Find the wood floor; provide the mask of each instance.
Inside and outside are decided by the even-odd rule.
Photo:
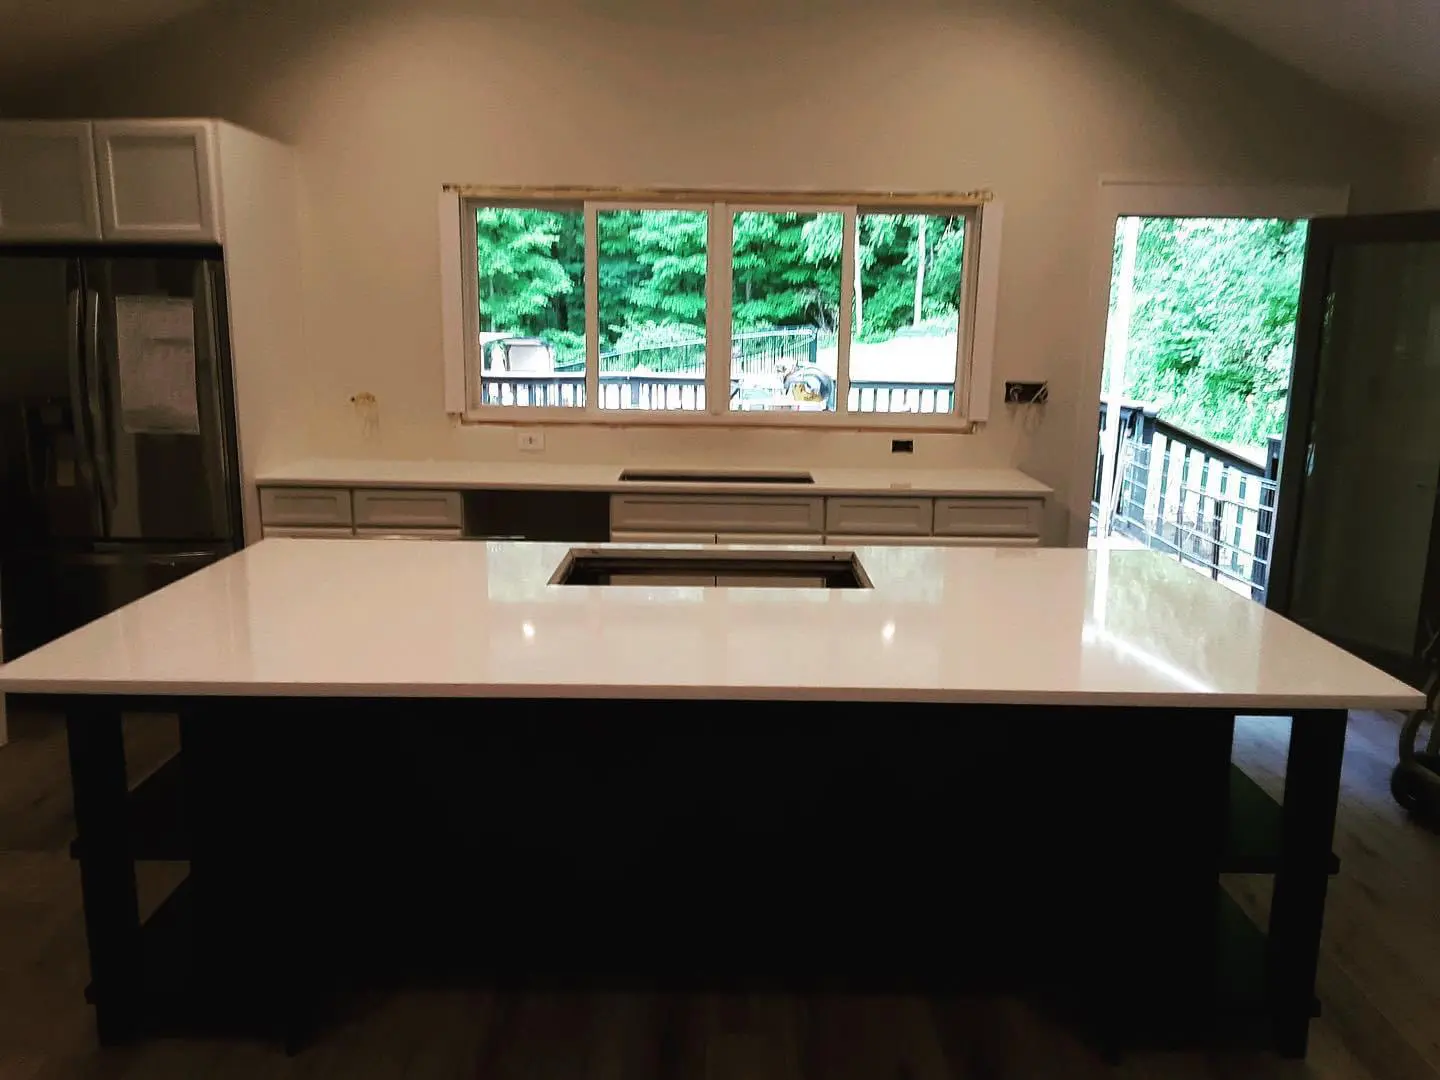
[[[1022,1000],[978,998],[939,1002],[902,998],[492,994],[476,991],[410,991],[363,1004],[294,1060],[270,1046],[233,1042],[164,1041],[119,1051],[95,1050],[90,1011],[82,1000],[86,966],[77,872],[65,850],[72,834],[63,732],[51,719],[15,717],[11,745],[0,750],[0,1080],[171,1080],[175,1078],[498,1078],[502,1080],[987,1080],[1003,1078],[1298,1078],[1440,1080],[1440,838],[1406,821],[1387,793],[1397,729],[1388,717],[1352,716],[1337,837],[1343,870],[1331,889],[1320,978],[1324,1017],[1314,1025],[1310,1060],[1294,1064],[1261,1054],[1134,1055],[1117,1068],[1104,1065],[1078,1037]],[[1287,733],[1284,721],[1243,720],[1237,734],[1237,759],[1262,785],[1279,790]],[[168,755],[174,729],[151,720],[127,731],[132,770],[151,769]],[[1257,879],[1236,877],[1226,887],[1257,914],[1269,903]],[[178,870],[148,867],[141,886],[151,899],[165,895]]]

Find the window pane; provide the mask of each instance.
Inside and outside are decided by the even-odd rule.
[[[856,216],[856,264],[858,281],[852,319],[849,410],[861,412],[949,413],[953,412],[964,254],[964,217],[960,215],[865,213]]]
[[[585,390],[584,214],[580,209],[481,207],[476,210],[481,399],[483,405],[583,406]]]
[[[734,214],[732,225],[732,319],[730,407],[737,410],[832,411],[836,409],[837,346],[843,213],[747,211]]]
[[[599,384],[601,408],[702,411],[705,407],[706,298],[708,211],[646,209],[597,212],[600,359]]]

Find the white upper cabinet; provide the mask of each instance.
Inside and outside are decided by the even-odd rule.
[[[94,138],[103,234],[105,240],[155,242],[213,242],[221,239],[214,124],[207,121],[177,120],[95,121]]]
[[[0,122],[0,242],[98,241],[102,236],[91,125],[88,121],[59,122]]]

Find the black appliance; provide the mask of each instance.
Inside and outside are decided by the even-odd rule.
[[[8,661],[238,550],[243,543],[237,442],[222,256],[219,247],[110,248],[0,248],[0,621],[4,659]]]

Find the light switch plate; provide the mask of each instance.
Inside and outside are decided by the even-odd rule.
[[[545,436],[543,430],[522,430],[517,433],[517,446],[519,450],[526,452],[542,452],[545,448]]]

